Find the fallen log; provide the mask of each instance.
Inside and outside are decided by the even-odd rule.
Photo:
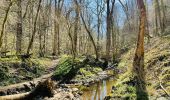
[[[25,86],[32,88],[36,88],[34,87],[40,82],[44,81],[49,78],[53,75],[53,73],[49,73],[51,74],[44,75],[38,78],[36,78],[31,81],[24,82],[20,83],[7,86],[6,86],[1,87],[0,85],[0,96],[7,95],[16,94],[16,92],[27,92],[31,90],[27,90]]]
[[[35,88],[36,89],[34,89],[30,92],[18,94],[4,96],[0,96],[0,100],[32,100],[38,97],[52,97],[54,94],[54,90],[53,92],[54,86],[54,84],[52,80],[50,79],[48,79],[44,81],[39,83]]]

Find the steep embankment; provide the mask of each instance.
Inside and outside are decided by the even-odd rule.
[[[152,39],[150,43],[146,44],[145,45],[145,68],[146,74],[145,72],[146,78],[146,85],[148,94],[150,99],[153,100],[158,99],[158,98],[162,100],[168,100],[168,94],[170,94],[170,37],[162,37],[164,38],[160,38]],[[112,94],[111,94],[113,99],[119,98],[134,99],[136,96],[136,92],[134,83],[132,70],[133,66],[132,67],[135,50],[136,49],[132,49],[129,51],[121,57],[122,59],[118,66],[118,68],[120,71],[116,84],[113,87]]]

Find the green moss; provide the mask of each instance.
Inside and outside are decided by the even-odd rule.
[[[61,59],[54,74],[53,77],[54,75],[55,79],[58,79],[56,80],[61,79],[70,72],[72,68],[77,67],[75,64],[75,63],[72,58],[68,57],[63,57],[65,58],[61,58]],[[76,62],[78,62],[77,60]]]
[[[30,80],[34,78],[38,77],[43,74],[45,69],[44,68],[44,67],[37,62],[31,62],[33,61],[27,62],[13,62],[9,61],[11,62],[2,62],[0,65],[0,86],[8,85],[21,82],[28,80]]]
[[[54,77],[57,81],[58,80],[66,78],[65,79],[67,78],[68,80],[70,79],[68,78],[77,80],[81,81],[79,80],[89,79],[97,75],[98,72],[102,71],[102,68],[88,63],[84,63],[82,59],[83,58],[77,58],[73,60],[72,57],[66,56],[65,56],[61,58],[59,62],[59,65],[58,65],[56,70],[53,76],[53,79]]]

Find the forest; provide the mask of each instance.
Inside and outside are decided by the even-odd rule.
[[[0,100],[170,100],[170,0],[0,0]]]

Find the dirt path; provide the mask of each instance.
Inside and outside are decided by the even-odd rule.
[[[25,88],[26,91],[30,91],[31,89],[32,88],[38,84],[38,82],[39,82],[51,77],[52,76],[59,61],[59,59],[55,60],[53,60],[51,64],[52,65],[49,65],[45,71],[44,75],[41,76],[37,78],[32,79],[34,80],[19,83],[10,85],[8,86],[2,86],[4,87],[0,86],[0,95],[11,94],[16,93],[20,91],[24,91]]]

